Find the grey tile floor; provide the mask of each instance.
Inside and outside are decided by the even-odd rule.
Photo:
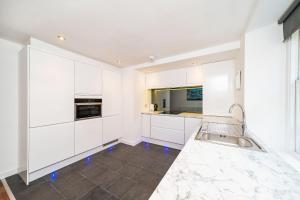
[[[71,199],[88,200],[144,200],[148,199],[179,153],[177,150],[147,143],[141,143],[133,147],[123,144],[118,144],[111,148],[93,155],[90,157],[79,161],[71,165],[61,169],[56,172],[41,178],[33,182],[27,187],[18,175],[11,176],[6,179],[11,189],[17,200],[58,200],[62,199],[67,200]]]

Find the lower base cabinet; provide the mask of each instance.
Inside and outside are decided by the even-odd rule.
[[[68,158],[74,156],[74,121],[69,123],[59,124],[41,127],[34,128],[30,128],[29,139],[29,164],[28,169],[29,173],[30,173],[50,165]]]
[[[102,145],[102,118],[97,118],[93,119],[90,119],[78,121],[75,122],[75,153],[76,155],[92,149],[94,148]]]
[[[187,142],[196,129],[196,128],[200,126],[202,122],[202,120],[197,118],[185,118],[185,143]]]
[[[148,137],[148,138],[150,137],[151,129],[151,115],[146,114],[142,114],[142,136],[144,137]]]
[[[105,144],[117,139],[121,138],[122,136],[122,122],[121,115],[117,115],[113,116],[105,117],[103,119],[103,144]]]
[[[155,127],[151,127],[151,138],[160,140],[165,141],[166,141],[179,144],[184,144],[184,130],[178,130],[170,129]]]
[[[152,115],[151,118],[151,138],[169,142],[180,144],[184,144],[184,119],[183,117],[169,116],[156,115]]]

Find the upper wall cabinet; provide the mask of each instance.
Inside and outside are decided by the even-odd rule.
[[[180,69],[170,70],[158,72],[150,73],[146,75],[146,85],[147,89],[162,88],[180,87],[191,86],[195,86],[202,85],[203,81],[202,74],[202,68],[199,66],[195,67],[183,68]]]
[[[31,48],[29,56],[30,56],[29,84],[30,114],[30,127],[34,127],[46,125],[55,124],[74,121],[74,61],[39,51]]]
[[[228,116],[230,115],[228,111],[229,107],[234,103],[235,90],[234,92],[235,72],[235,65],[234,60],[228,60],[230,61],[225,61],[207,64],[203,66],[203,75],[204,79],[203,86],[203,114],[208,115],[213,115]]]
[[[99,66],[95,66],[79,62],[75,62],[75,94],[78,95],[85,95],[98,96],[102,95],[102,71],[100,67]]]
[[[178,87],[185,86],[186,82],[186,69],[174,69],[176,70],[172,70],[157,72],[147,74],[146,79],[146,86],[148,89],[157,88],[161,88]]]
[[[186,84],[187,86],[191,86],[202,85],[203,83],[202,71],[202,67],[200,66],[196,66],[198,67],[190,67],[186,69]]]
[[[121,78],[121,73],[116,71],[107,70],[103,70],[103,99],[102,114],[104,117],[109,116],[117,115],[121,113],[122,92],[121,83],[122,79]]]

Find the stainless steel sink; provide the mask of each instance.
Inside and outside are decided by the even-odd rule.
[[[241,148],[252,150],[261,151],[266,151],[252,139],[248,137],[235,136],[220,134],[204,132],[201,132],[201,128],[200,130],[196,136],[195,140],[199,140],[213,143],[227,146],[231,146]]]

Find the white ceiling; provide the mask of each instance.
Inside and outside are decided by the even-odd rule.
[[[246,31],[250,31],[254,29],[259,28],[263,26],[268,25],[271,23],[276,23],[281,16],[294,0],[259,0],[256,5],[254,9]]]
[[[152,0],[148,1],[142,0],[50,0],[46,1],[38,0],[0,0],[0,36],[14,40],[24,42],[31,36],[78,53],[119,66],[130,66],[148,61],[148,56],[153,55],[157,58],[161,58],[181,53],[188,52],[231,41],[239,40],[245,29],[256,0]],[[56,39],[57,34],[64,34],[67,40],[63,42]],[[117,64],[117,60],[121,60],[121,64]]]

